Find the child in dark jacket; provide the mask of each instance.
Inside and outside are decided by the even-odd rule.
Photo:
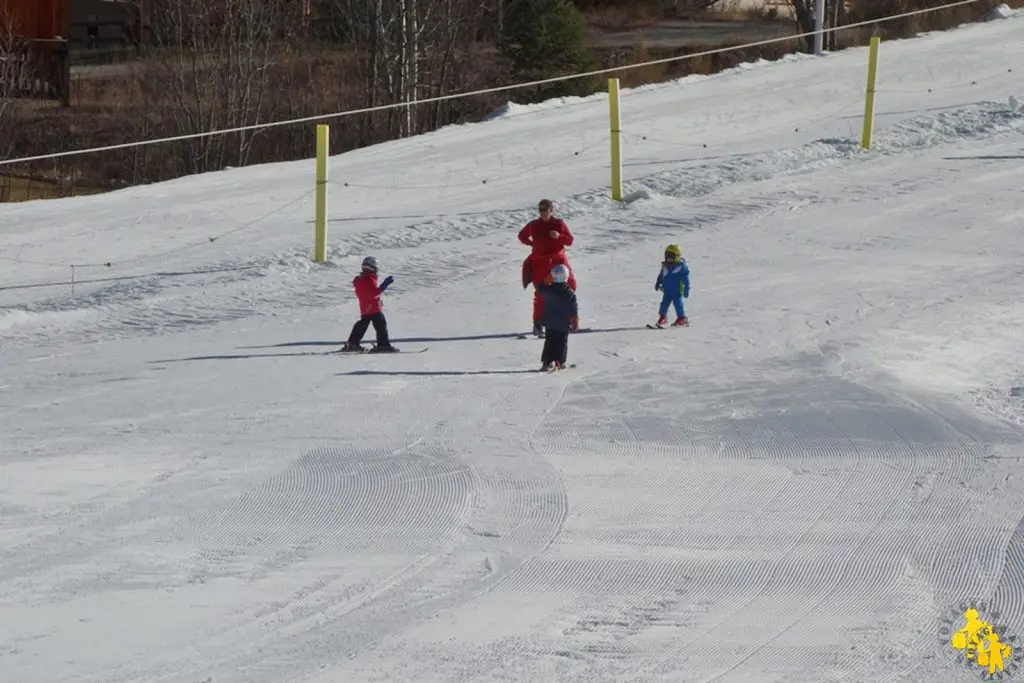
[[[361,317],[353,326],[348,340],[342,348],[340,352],[364,352],[361,342],[371,323],[376,333],[376,346],[368,352],[373,353],[397,351],[390,343],[386,319],[382,310],[381,296],[395,279],[389,275],[379,286],[377,281],[378,263],[375,257],[369,256],[362,261],[362,273],[353,279],[353,284],[359,303]]]
[[[543,310],[541,322],[545,329],[545,340],[542,352],[542,371],[559,370],[565,367],[567,360],[567,347],[569,331],[578,329],[578,308],[577,297],[568,284],[570,274],[568,268],[563,264],[556,264],[548,276],[537,287],[537,291],[543,298]]]

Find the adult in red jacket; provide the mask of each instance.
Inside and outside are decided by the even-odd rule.
[[[568,286],[575,292],[577,283],[564,248],[573,244],[574,238],[566,222],[553,214],[553,202],[543,198],[538,205],[539,218],[528,223],[518,234],[518,238],[523,244],[531,247],[531,253],[524,261],[522,267],[522,279],[524,289],[532,283],[535,289],[533,307],[533,332],[539,335],[543,333],[541,321],[543,310],[543,299],[535,287],[542,282],[556,264],[564,264],[569,270]]]

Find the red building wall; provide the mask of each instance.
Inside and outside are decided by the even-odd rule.
[[[69,18],[69,0],[0,0],[0,35],[7,36],[12,29],[16,36],[27,39],[52,39],[58,36],[67,37],[67,29]]]

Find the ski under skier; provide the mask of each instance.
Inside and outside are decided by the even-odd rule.
[[[364,352],[361,342],[369,327],[372,323],[376,334],[376,345],[368,353],[394,352],[398,350],[390,344],[387,322],[382,309],[382,295],[395,279],[390,275],[378,285],[378,261],[374,256],[368,256],[362,261],[360,274],[353,279],[353,286],[359,302],[361,317],[353,326],[348,340],[341,349],[342,353]]]
[[[664,260],[656,280],[655,291],[663,290],[663,296],[659,308],[659,318],[656,326],[661,327],[667,323],[667,315],[669,307],[673,306],[678,317],[672,326],[688,326],[689,322],[686,316],[683,300],[689,296],[690,288],[690,272],[686,260],[682,257],[681,248],[676,244],[671,244],[665,249]]]
[[[542,321],[544,301],[537,289],[555,265],[564,265],[569,273],[567,284],[574,292],[577,284],[564,248],[573,244],[574,238],[566,222],[554,215],[554,205],[551,200],[543,199],[538,203],[539,218],[528,223],[518,234],[518,238],[523,244],[531,247],[531,254],[527,256],[522,265],[522,281],[524,289],[532,283],[535,289],[533,307],[533,333],[537,336],[544,336],[544,329]]]
[[[542,355],[542,371],[560,370],[566,367],[568,338],[570,331],[578,329],[578,303],[576,295],[568,283],[570,272],[565,264],[556,264],[537,287],[538,295],[543,298],[544,306],[541,320],[546,332]]]

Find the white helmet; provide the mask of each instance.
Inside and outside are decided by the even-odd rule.
[[[565,283],[568,281],[569,273],[569,269],[563,264],[556,264],[551,271],[552,280],[557,283]]]

